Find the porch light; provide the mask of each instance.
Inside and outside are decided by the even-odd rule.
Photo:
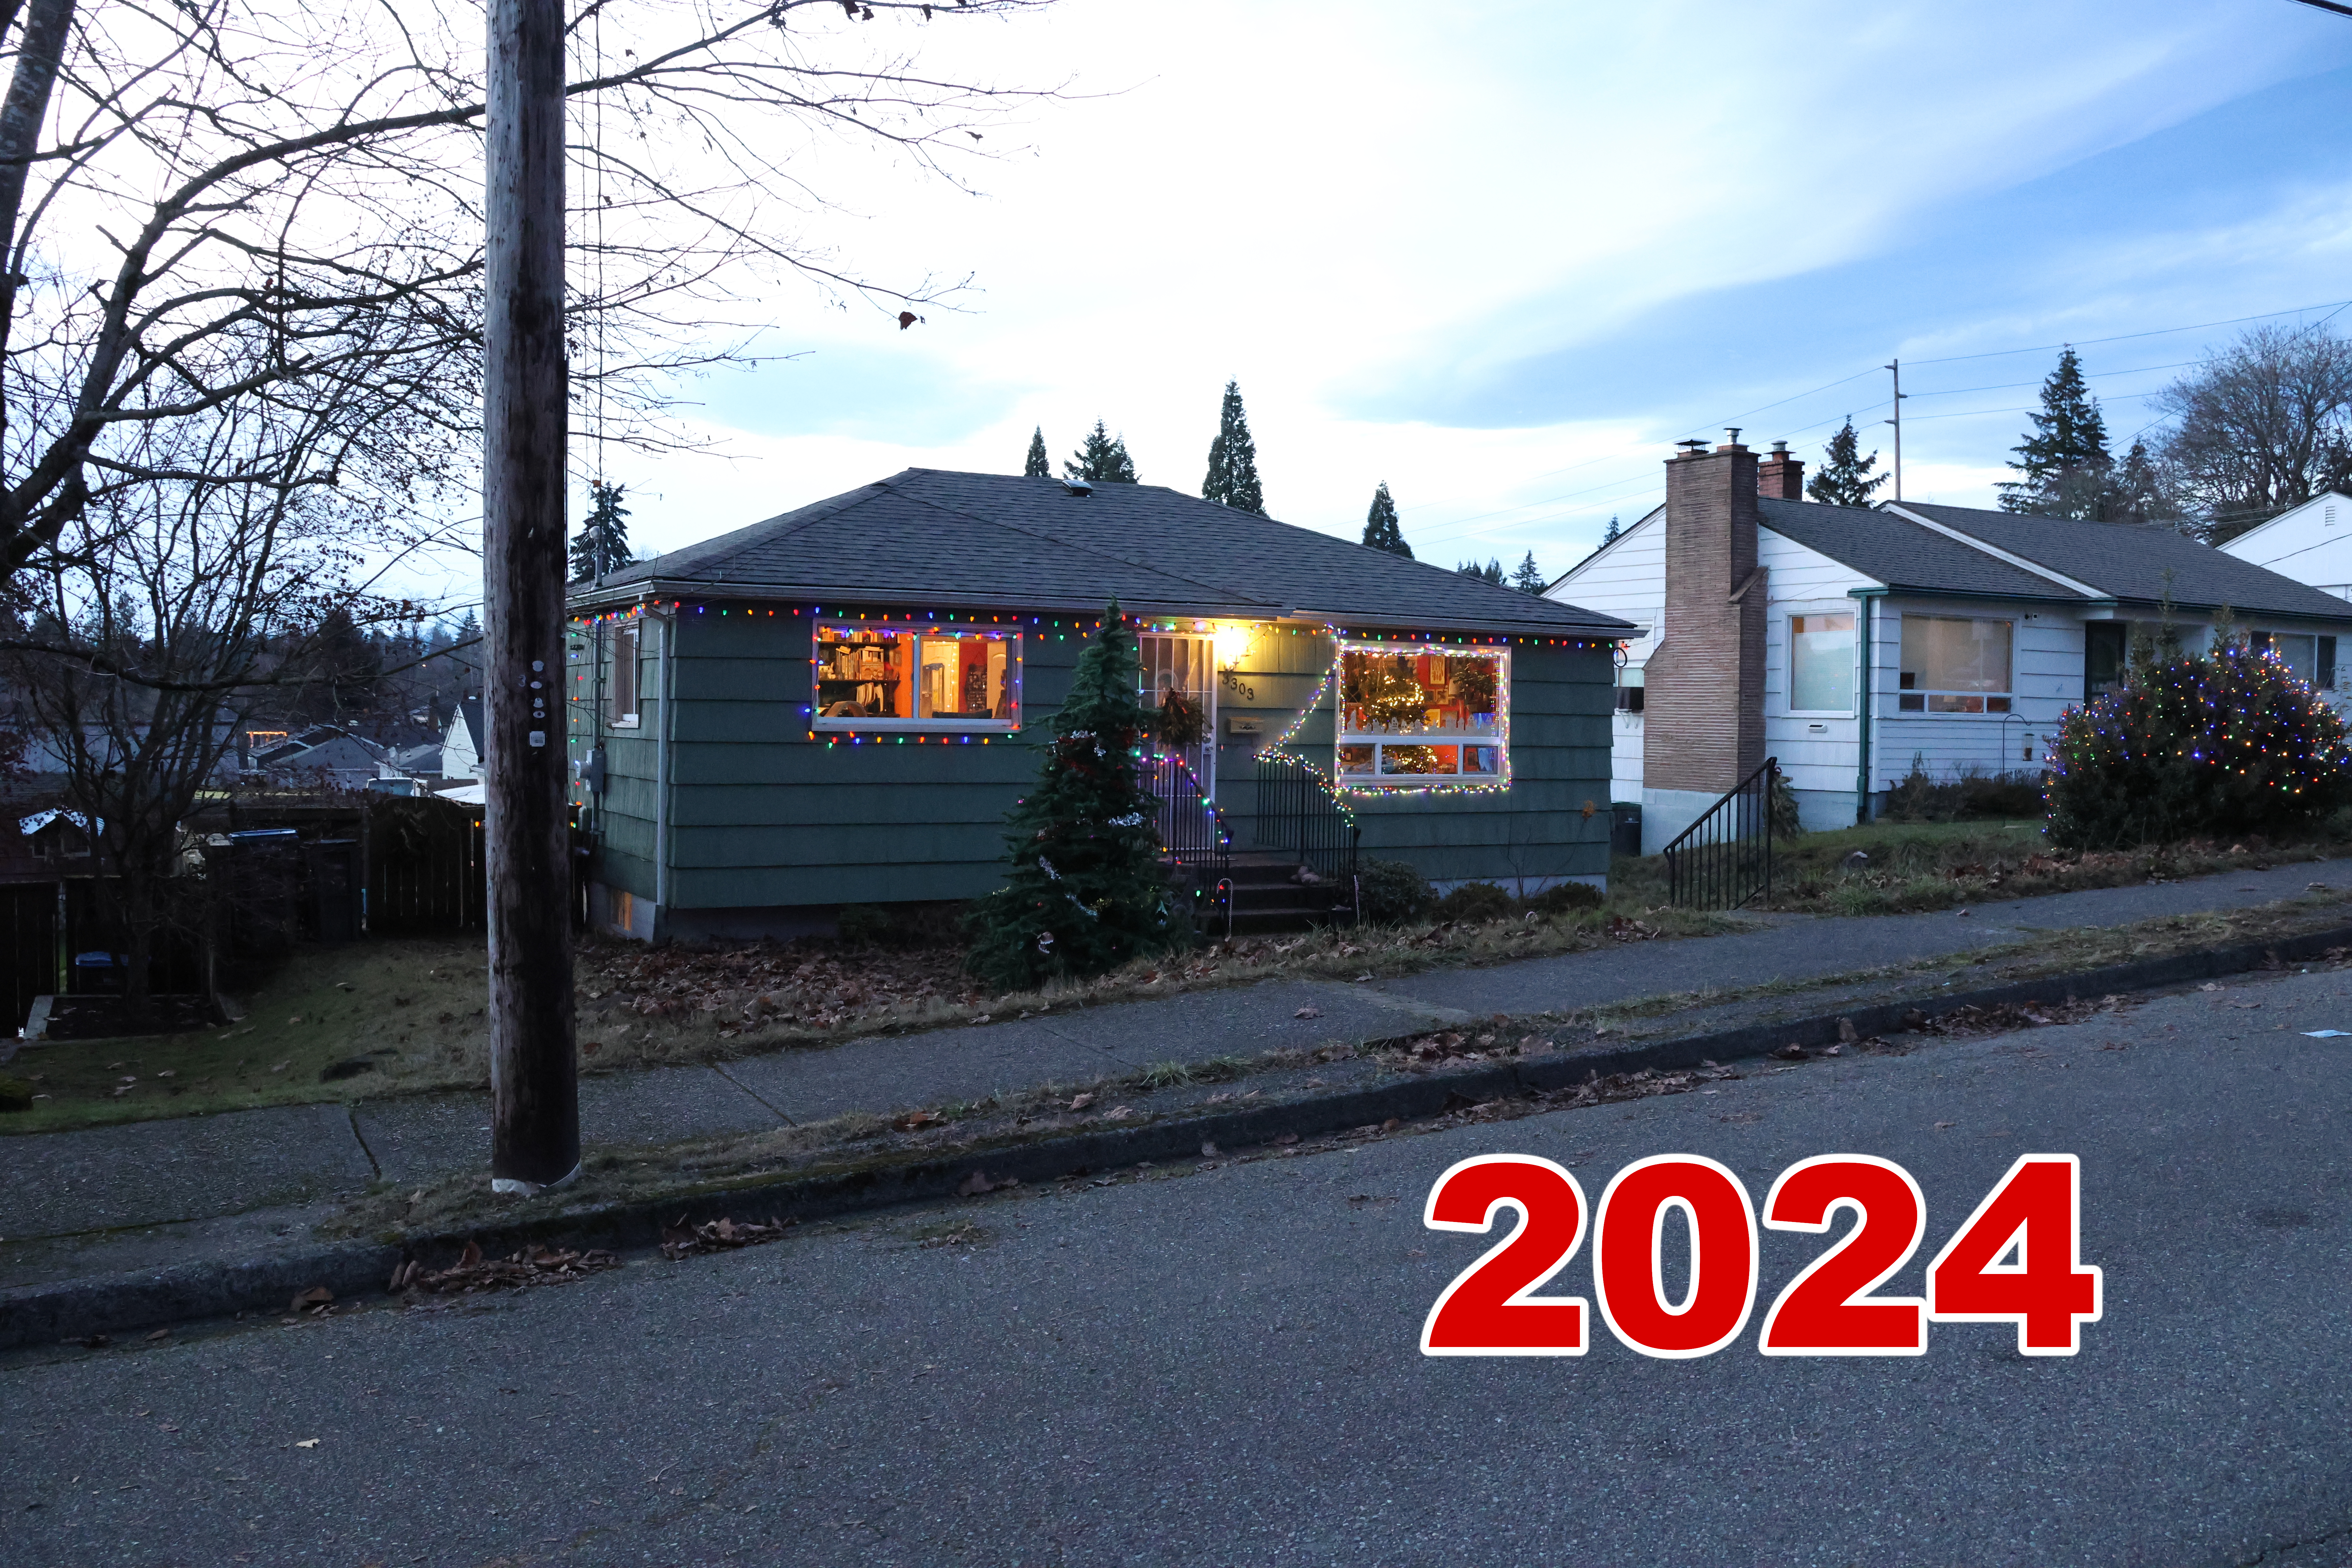
[[[1254,639],[1254,628],[1245,624],[1221,624],[1214,630],[1213,643],[1216,660],[1221,668],[1234,669],[1249,652]]]

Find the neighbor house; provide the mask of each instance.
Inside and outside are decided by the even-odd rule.
[[[2218,548],[2237,558],[2259,565],[2340,598],[2352,600],[2352,495],[2329,490],[2232,537]]]
[[[1759,456],[1733,434],[1712,452],[1695,441],[1666,463],[1666,501],[1554,584],[1549,596],[1637,624],[1617,679],[1612,795],[1643,805],[1643,848],[1658,851],[1769,755],[1778,761],[1809,827],[1851,826],[1915,766],[1939,779],[1962,772],[2035,773],[2060,714],[2118,682],[2136,627],[2156,637],[2168,622],[2185,647],[2200,647],[2225,610],[2317,688],[2335,688],[2337,637],[2352,633],[2352,604],[2165,528],[2093,522],[1916,502],[1851,510],[1802,500],[1802,465],[1780,444]]]
[[[1281,853],[1305,816],[1360,837],[1361,855],[1409,861],[1442,887],[1489,879],[1531,892],[1568,880],[1601,883],[1608,868],[1609,713],[1620,621],[1156,487],[914,469],[623,570],[572,596],[568,733],[584,819],[593,830],[591,916],[601,927],[642,937],[824,930],[841,905],[971,900],[1003,881],[1005,814],[1035,778],[1055,707],[1112,599],[1138,624],[1144,701],[1174,714],[1153,788],[1223,829],[1237,848]]]

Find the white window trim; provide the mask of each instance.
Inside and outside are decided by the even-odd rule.
[[[1900,684],[1902,670],[1902,625],[1899,621],[1895,633],[1895,654],[1891,671],[1895,680],[1895,711],[1891,717],[1899,720],[1975,721],[1997,722],[2018,716],[2016,682],[2018,616],[1981,616],[1924,610],[1897,612],[1906,621],[1913,614],[1927,620],[2001,621],[2010,627],[2008,666],[2010,683],[2004,691],[1972,691],[1927,688],[1903,689]],[[1927,700],[1937,697],[1979,699],[1987,705],[1979,712],[1937,712],[1927,709]],[[1923,699],[1920,710],[1906,711],[1901,709],[1901,699],[1915,696]],[[1990,704],[1998,700],[2009,705],[1996,713]]]
[[[635,730],[641,727],[644,709],[643,677],[645,621],[641,618],[634,618],[627,622],[614,624],[612,647],[616,677],[621,659],[621,649],[625,642],[632,647],[631,694],[635,700],[635,710],[625,715],[608,714],[605,727],[614,730]]]
[[[1849,686],[1859,689],[1859,616],[1850,609],[1797,610],[1784,613],[1783,668],[1785,714],[1793,718],[1855,718],[1858,709],[1858,700],[1843,709],[1801,709],[1793,706],[1795,670],[1796,632],[1792,624],[1796,619],[1843,616],[1849,620],[1849,636],[1856,639],[1850,656]]]
[[[819,689],[813,654],[810,696],[809,729],[816,732],[1013,733],[1020,730],[1022,720],[908,718],[824,717],[817,712]],[[812,629],[813,647],[822,647],[821,631],[831,628],[889,632],[947,639],[982,638],[1011,643],[1009,679],[1017,713],[1026,703],[1023,692],[1023,635],[1015,629],[986,635],[976,626],[966,631],[931,622],[843,621],[826,617],[818,619]]]
[[[1342,791],[1427,790],[1466,785],[1484,788],[1507,786],[1511,778],[1509,713],[1511,652],[1508,647],[1414,642],[1340,641],[1334,649],[1332,779]],[[1344,682],[1339,676],[1346,654],[1352,652],[1481,657],[1497,660],[1496,725],[1491,731],[1438,731],[1421,734],[1347,731],[1342,726],[1345,707]],[[1497,769],[1492,773],[1382,774],[1378,772],[1381,747],[1391,744],[1418,746],[1493,747],[1497,752]],[[1374,772],[1369,774],[1340,772],[1338,752],[1341,746],[1369,744],[1374,748]]]

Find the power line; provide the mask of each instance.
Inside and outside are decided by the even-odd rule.
[[[2090,339],[2075,339],[2068,342],[1914,361],[1914,364],[1934,364],[2032,353],[2049,352],[2071,347],[2098,344],[2268,320],[2325,309],[2342,310],[2352,300],[2329,302],[2228,320]]]

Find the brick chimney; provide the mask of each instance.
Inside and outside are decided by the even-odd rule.
[[[1659,642],[1646,661],[1644,711],[1645,851],[1664,827],[1678,832],[1716,797],[1737,784],[1764,760],[1763,690],[1767,586],[1759,564],[1758,457],[1738,441],[1736,428],[1711,453],[1696,440],[1666,463],[1664,601]],[[1782,456],[1779,459],[1791,489],[1799,464]]]
[[[1789,454],[1786,441],[1775,441],[1758,468],[1758,492],[1761,498],[1795,501],[1802,500],[1803,462]]]

